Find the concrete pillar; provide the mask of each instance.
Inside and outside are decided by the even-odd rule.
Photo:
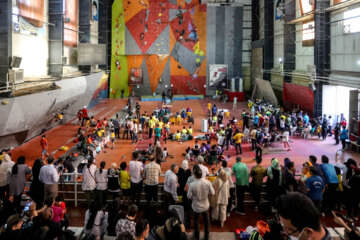
[[[12,55],[12,1],[10,0],[0,0],[0,56],[0,86],[4,86],[6,85],[8,69],[9,69],[9,59]]]
[[[316,68],[316,72],[317,76],[322,77],[327,77],[330,75],[326,70],[330,68],[330,37],[329,39],[330,33],[329,14],[330,13],[323,11],[330,6],[330,0],[316,0],[315,3],[315,34],[314,57],[314,61]],[[322,112],[322,87],[324,83],[323,81],[316,81],[316,90],[314,93],[314,117],[321,116]]]

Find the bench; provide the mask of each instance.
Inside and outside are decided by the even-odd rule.
[[[360,145],[359,143],[358,145],[356,141],[350,141],[351,146],[351,150],[355,149],[352,147],[356,147],[356,152],[359,153]]]

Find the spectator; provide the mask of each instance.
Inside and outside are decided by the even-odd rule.
[[[198,164],[202,172],[202,178],[204,178],[205,179],[208,175],[209,177],[209,169],[205,166],[203,165],[204,161],[204,158],[202,156],[198,156],[198,160],[199,164]]]
[[[310,167],[310,175],[312,176],[305,181],[307,192],[308,197],[312,200],[314,204],[318,209],[320,212],[323,197],[323,193],[325,189],[325,185],[323,180],[320,176],[316,175],[318,174],[318,172],[315,167]]]
[[[339,184],[339,180],[338,180],[335,168],[332,164],[329,164],[329,160],[327,156],[323,155],[322,156],[322,160],[321,158],[322,163],[320,166],[322,170],[325,181],[326,187],[327,185],[324,196],[325,202],[324,206],[330,213],[330,211],[335,209],[336,199],[336,188],[337,190]]]
[[[3,202],[4,201],[7,199],[9,199],[9,177],[11,173],[11,170],[15,163],[12,161],[10,155],[3,152],[3,160],[1,165],[0,166],[0,198]]]
[[[58,194],[58,186],[59,174],[53,164],[54,160],[54,157],[50,155],[50,156],[47,157],[48,164],[40,168],[39,180],[44,184],[44,199],[52,199],[54,200]]]
[[[138,161],[138,152],[133,152],[132,156],[133,158],[134,159],[130,161],[129,165],[129,169],[131,178],[132,200],[133,204],[135,202],[139,205],[142,188],[143,181],[142,177],[144,168],[143,167],[142,163]]]
[[[278,197],[284,193],[283,184],[283,177],[282,172],[277,159],[273,158],[271,162],[271,167],[270,165],[267,169],[267,177],[268,175],[267,182],[267,193],[272,206],[272,212],[275,212],[276,200]]]
[[[107,200],[107,191],[108,179],[107,170],[104,170],[106,163],[107,162],[103,161],[100,164],[100,169],[96,170],[95,175],[96,184],[95,197],[95,205],[96,203],[98,209],[102,209],[106,204]]]
[[[285,188],[288,192],[292,192],[297,191],[297,182],[295,178],[296,170],[294,166],[294,162],[290,161],[287,157],[286,159],[288,160],[286,163],[284,168]]]
[[[235,186],[234,181],[232,175],[232,169],[228,167],[227,166],[227,161],[222,161],[222,165],[219,171],[224,170],[226,173],[228,177],[229,187],[229,196],[227,208],[227,217],[230,217],[230,213],[235,206],[234,204],[233,206],[233,198],[235,191]]]
[[[149,158],[150,162],[145,166],[144,175],[145,190],[146,198],[148,205],[149,205],[153,200],[155,204],[157,203],[158,185],[159,184],[158,179],[160,175],[161,171],[160,165],[155,162],[155,158],[154,156],[150,156]]]
[[[183,197],[183,201],[186,196],[185,193],[185,189],[186,183],[188,179],[191,175],[191,170],[189,169],[189,165],[187,160],[183,160],[180,168],[179,169],[177,176],[178,176],[178,181],[179,185],[178,192],[177,190],[178,195]]]
[[[204,228],[204,239],[207,240],[209,239],[210,228],[209,215],[209,203],[208,196],[216,194],[210,182],[204,178],[202,172],[200,168],[195,168],[194,166],[194,171],[195,181],[191,183],[187,195],[188,199],[192,199],[192,207],[194,214],[194,238],[198,240],[200,235],[199,230],[199,219],[200,213],[203,217],[205,230]]]
[[[215,220],[220,220],[220,226],[223,227],[226,219],[226,208],[228,204],[229,196],[230,198],[229,185],[228,176],[224,170],[220,170],[219,175],[219,177],[212,183],[212,187],[214,188],[215,193],[213,197],[212,198],[211,204],[213,208],[212,211],[212,219]]]
[[[256,160],[256,166],[252,167],[250,174],[251,178],[252,176],[251,190],[255,203],[255,205],[254,210],[257,211],[259,211],[258,210],[260,203],[261,192],[263,188],[263,180],[266,175],[266,168],[262,166],[261,165],[262,159],[261,157],[257,157]]]
[[[320,165],[320,164],[317,163],[317,158],[315,156],[311,155],[309,157],[309,161],[312,165],[312,166],[316,168],[317,172],[318,172],[317,175],[321,177],[325,183],[325,180],[322,169]]]
[[[177,190],[178,184],[178,177],[175,175],[178,173],[179,169],[178,165],[174,164],[172,164],[170,170],[167,170],[165,176],[164,186],[165,202],[165,211],[169,210],[168,209],[168,206],[174,204],[178,202]]]
[[[135,240],[135,239],[134,235],[128,232],[124,232],[120,234],[116,239],[117,240]]]
[[[13,203],[15,207],[19,210],[20,210],[20,205],[22,197],[22,193],[24,192],[25,184],[26,186],[27,177],[31,172],[30,168],[25,164],[25,156],[21,156],[17,159],[17,163],[12,167],[9,184],[10,186],[10,196],[13,196]]]
[[[105,234],[108,223],[108,213],[103,210],[98,210],[92,202],[89,210],[86,211],[85,216],[85,220],[84,229],[85,239],[102,239],[104,234]]]
[[[107,190],[109,194],[113,197],[113,200],[117,198],[119,195],[120,190],[119,179],[119,171],[115,162],[113,162],[107,172],[108,178],[108,188]]]
[[[138,209],[138,207],[134,204],[130,206],[129,209],[128,213],[125,218],[119,219],[117,223],[115,228],[116,236],[118,236],[122,233],[126,232],[130,232],[133,235],[135,235],[135,231],[136,231],[135,227],[136,225],[135,220]]]
[[[89,158],[88,161],[87,165],[84,167],[83,174],[82,190],[84,191],[85,195],[88,205],[89,208],[91,204],[91,203],[94,193],[96,186],[95,174],[97,170],[96,166],[94,163],[94,158]]]
[[[122,191],[123,201],[125,204],[129,204],[130,200],[131,190],[131,177],[128,171],[126,171],[127,166],[126,162],[122,162],[120,165],[120,169],[119,180],[121,191]]]
[[[280,197],[277,202],[277,207],[281,225],[283,226],[283,232],[286,237],[290,237],[290,236],[300,239],[327,240],[330,240],[331,238],[330,234],[326,228],[321,224],[320,219],[319,212],[309,198],[304,195],[300,193],[290,193]]]
[[[136,224],[135,230],[136,228],[135,239],[138,240],[145,240],[147,237],[149,233],[150,229],[148,221],[145,219],[140,219]]]
[[[237,203],[237,207],[236,212],[242,215],[245,215],[244,202],[244,198],[245,192],[249,184],[249,172],[248,168],[246,164],[241,162],[241,157],[237,157],[236,159],[236,163],[233,165],[232,169],[232,173],[234,173],[236,178],[236,185]]]
[[[40,208],[42,207],[44,199],[44,185],[39,179],[40,169],[44,166],[44,162],[43,158],[38,158],[34,163],[32,169],[32,182],[30,186],[29,194],[31,198],[36,204],[37,207]]]
[[[355,173],[349,180],[348,184],[350,187],[350,196],[348,210],[348,216],[351,217],[352,217],[352,219],[356,221],[358,220],[359,206],[360,198],[359,194],[360,190],[360,171],[355,171]]]

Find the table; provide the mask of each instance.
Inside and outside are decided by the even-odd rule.
[[[233,102],[234,97],[237,97],[237,102],[240,102],[245,100],[245,92],[231,92],[227,90],[226,90],[223,92],[227,95],[230,102]]]

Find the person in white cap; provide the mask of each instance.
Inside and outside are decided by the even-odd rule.
[[[207,167],[203,165],[204,161],[204,160],[203,156],[199,156],[198,158],[199,166],[202,171],[202,178],[204,178],[205,179],[208,175],[209,177],[209,171],[208,167]]]

